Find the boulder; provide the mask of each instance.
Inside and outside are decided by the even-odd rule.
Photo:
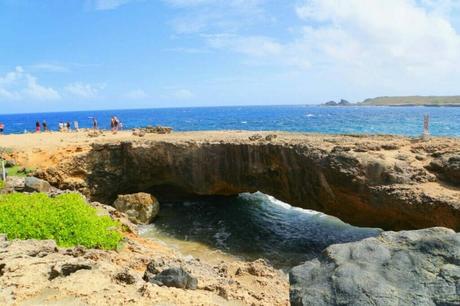
[[[49,273],[49,280],[52,280],[58,277],[65,277],[70,275],[80,270],[90,270],[93,268],[91,264],[87,262],[81,262],[77,261],[79,262],[74,262],[58,264],[51,267],[51,271]]]
[[[157,127],[150,126],[148,126],[140,130],[141,132],[147,133],[164,134],[169,134],[171,133],[173,129],[170,127],[155,126]]]
[[[115,208],[120,211],[126,214],[130,221],[136,224],[147,224],[151,223],[158,213],[160,208],[160,205],[156,198],[150,194],[146,193],[134,193],[136,194],[119,195],[117,199],[114,203]]]
[[[193,290],[197,289],[197,284],[198,282],[196,278],[192,276],[186,271],[181,267],[177,268],[171,268],[164,270],[160,273],[155,276],[145,279],[148,281],[155,284],[162,286],[172,287],[184,289],[189,289]]]
[[[439,177],[447,182],[456,186],[460,186],[460,154],[451,154],[447,155],[441,156],[435,159],[428,165],[427,169],[436,173]]]
[[[460,305],[460,234],[445,228],[431,228],[416,231],[384,232],[377,238],[369,238],[358,242],[333,245],[329,247],[316,259],[309,261],[302,265],[293,268],[290,274],[290,297],[292,305]]]
[[[255,141],[263,139],[263,136],[260,134],[255,134],[249,137],[250,142],[251,141]]]
[[[275,134],[270,134],[266,136],[265,139],[265,140],[270,141],[271,141],[277,138],[277,135]]]
[[[21,177],[12,176],[7,178],[5,182],[5,189],[8,189],[12,191],[16,191],[21,192],[24,190],[25,186],[25,178]]]
[[[130,285],[136,283],[136,279],[135,276],[127,271],[123,271],[116,274],[114,278],[118,283],[122,284],[126,284]]]
[[[29,192],[42,192],[47,193],[51,190],[51,186],[50,185],[47,181],[34,177],[27,177],[26,176],[24,184],[25,183],[24,191]]]
[[[16,162],[13,160],[5,160],[5,166],[6,168],[10,168],[16,166]]]

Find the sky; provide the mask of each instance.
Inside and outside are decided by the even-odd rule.
[[[460,95],[460,1],[456,0],[77,0],[0,0],[0,113],[11,113],[111,109],[228,105],[315,104],[343,98],[355,102],[371,97],[402,95]]]

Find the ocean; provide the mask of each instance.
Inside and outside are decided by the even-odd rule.
[[[71,122],[78,121],[80,128],[91,127],[93,117],[97,118],[100,128],[109,129],[111,116],[116,115],[122,122],[125,129],[155,125],[170,126],[176,131],[211,130],[270,130],[343,134],[358,133],[363,134],[392,134],[412,136],[419,136],[423,130],[423,115],[430,114],[430,131],[432,135],[443,136],[460,136],[460,107],[331,107],[298,105],[296,106],[245,106],[223,107],[169,108],[125,110],[89,111],[8,115],[0,115],[0,121],[6,125],[5,133],[21,133],[35,130],[35,122],[46,120],[51,130],[57,130],[59,122]]]

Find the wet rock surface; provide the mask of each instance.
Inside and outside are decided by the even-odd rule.
[[[369,238],[358,242],[334,245],[327,248],[320,257],[292,269],[290,276],[290,296],[292,305],[460,305],[460,234],[446,228],[431,228],[417,231],[385,232],[376,238]]]

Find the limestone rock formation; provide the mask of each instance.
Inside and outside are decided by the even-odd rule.
[[[392,136],[359,136],[294,134],[278,132],[276,140],[268,141],[264,138],[272,133],[261,131],[255,142],[248,139],[253,136],[254,132],[201,132],[195,135],[187,133],[138,138],[125,141],[97,142],[85,151],[40,172],[40,176],[61,189],[77,189],[93,200],[109,203],[114,201],[118,194],[127,194],[140,191],[155,194],[161,200],[183,200],[191,197],[213,195],[232,196],[245,192],[263,192],[292,205],[329,214],[355,225],[377,227],[393,230],[442,226],[460,230],[460,190],[446,187],[440,171],[428,166],[439,158],[447,158],[448,164],[442,168],[452,183],[457,174],[455,159],[449,156],[458,151],[460,141],[453,139],[433,138],[428,141]]]
[[[290,276],[291,289],[290,296],[292,305],[440,305],[460,305],[460,234],[446,228],[432,228],[423,230],[396,232],[383,232],[378,238],[369,238],[358,242],[333,245],[327,248],[320,257],[292,269]]]
[[[25,185],[25,178],[21,177],[11,176],[6,178],[4,189],[4,193],[14,192],[15,191],[20,192],[24,191]]]
[[[452,154],[441,156],[435,159],[431,162],[427,168],[434,171],[436,173],[443,179],[449,183],[455,186],[460,186],[460,153],[458,154]]]
[[[25,180],[25,186],[24,191],[29,192],[42,192],[47,193],[51,190],[51,186],[47,181],[34,177],[26,177]]]
[[[263,267],[262,276],[244,275],[236,277],[235,272],[244,263],[238,262],[228,263],[228,275],[218,273],[219,267],[195,259],[189,260],[163,244],[130,235],[126,237],[124,247],[117,251],[108,251],[89,249],[78,247],[64,249],[56,247],[55,241],[21,240],[8,241],[5,236],[0,234],[0,305],[120,305],[238,305],[251,304],[263,306],[288,305],[288,282],[283,274],[267,266]],[[160,273],[168,267],[181,267],[197,279],[199,286],[194,290],[182,290],[165,286],[160,286],[141,280],[148,261],[163,262]],[[187,283],[190,288],[194,288],[193,281]],[[161,279],[166,283],[167,279]]]
[[[156,275],[150,274],[152,273],[147,270],[144,278],[145,280],[158,285],[163,286],[179,288],[184,289],[189,289],[193,290],[197,289],[197,285],[198,283],[196,278],[192,276],[186,271],[181,267],[175,268],[169,268],[164,270]]]
[[[137,194],[119,195],[117,199],[114,203],[115,208],[120,211],[126,214],[130,221],[136,224],[147,224],[151,223],[158,213],[160,208],[160,205],[158,201],[153,195],[146,193],[135,193]]]

